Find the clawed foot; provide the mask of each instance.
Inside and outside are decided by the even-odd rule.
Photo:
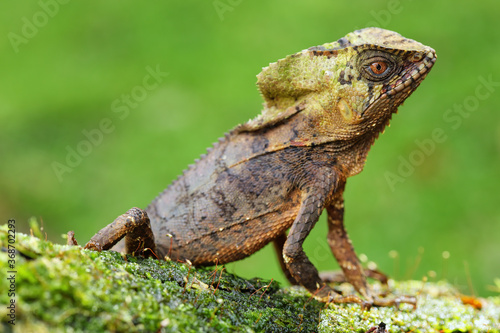
[[[333,303],[358,303],[363,309],[368,310],[373,306],[380,307],[385,307],[394,306],[398,308],[402,303],[411,304],[415,310],[417,303],[416,297],[403,295],[403,296],[385,298],[387,292],[383,292],[376,297],[370,298],[367,290],[368,295],[362,294],[364,299],[355,295],[343,296],[341,292],[328,287],[329,292],[326,302]],[[326,283],[340,283],[349,282],[341,271],[332,271],[328,272],[322,272],[319,274],[322,281]],[[388,286],[388,277],[383,273],[377,270],[373,270],[365,269],[364,272],[367,277],[380,281],[383,286],[387,288]],[[325,297],[321,300],[325,302]]]
[[[369,310],[372,306],[379,307],[384,307],[395,306],[397,309],[402,303],[411,304],[415,310],[417,303],[416,297],[412,296],[401,296],[393,298],[380,298],[376,297],[372,300],[366,300],[359,297],[355,295],[351,295],[345,296],[335,293],[329,297],[327,303],[334,303],[338,304],[343,303],[356,303],[360,305],[363,310]]]
[[[417,300],[415,296],[402,295],[394,298],[389,299],[385,298],[375,298],[372,305],[380,307],[394,306],[398,309],[401,304],[409,304],[413,306],[413,309],[416,309],[417,305]]]
[[[326,283],[340,283],[349,282],[342,271],[328,271],[324,272],[320,272],[319,275],[322,281]],[[388,284],[388,276],[378,270],[374,269],[364,269],[364,274],[368,277],[377,280],[385,286],[389,285]]]
[[[337,304],[348,303],[355,303],[360,305],[363,310],[368,310],[372,307],[373,303],[373,301],[368,301],[361,298],[355,295],[352,295],[344,296],[340,294],[333,294],[335,295],[331,295],[327,303],[333,303]]]

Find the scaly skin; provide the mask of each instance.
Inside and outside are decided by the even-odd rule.
[[[367,28],[349,34],[338,41],[307,49],[272,64],[259,74],[257,83],[265,102],[263,111],[259,116],[234,129],[211,148],[150,204],[145,211],[135,208],[120,217],[93,237],[85,248],[108,250],[126,235],[126,252],[137,252],[148,248],[161,258],[165,256],[197,265],[222,264],[248,257],[273,240],[279,254],[280,262],[288,279],[305,287],[318,299],[325,302],[355,302],[364,306],[377,305],[383,306],[415,301],[410,298],[388,300],[374,297],[367,286],[366,277],[343,226],[343,195],[346,179],[362,170],[369,149],[400,104],[417,88],[436,60],[435,50],[393,32],[377,28]],[[302,248],[303,243],[324,209],[328,212],[328,242],[345,276],[363,297],[339,295],[321,280],[317,270],[308,259]]]

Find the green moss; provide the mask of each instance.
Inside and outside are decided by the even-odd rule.
[[[264,331],[273,332],[321,331],[326,332],[361,331],[382,321],[390,324],[391,331],[420,329],[420,331],[470,329],[478,325],[485,330],[499,326],[500,300],[493,299],[480,311],[461,304],[447,285],[425,285],[418,310],[385,308],[362,312],[357,305],[331,306],[326,309],[300,287],[281,289],[277,283],[258,279],[246,280],[226,272],[223,267],[195,268],[184,264],[123,256],[114,252],[94,252],[75,247],[58,245],[22,234],[16,234],[16,326],[8,324],[8,310],[5,305],[11,300],[4,290],[9,290],[9,281],[2,275],[0,281],[0,313],[1,323],[0,330],[24,332],[83,332],[122,331],[175,332],[179,331],[244,332]],[[415,293],[422,283],[409,282],[396,287],[408,293]],[[0,274],[4,274],[11,269],[7,267],[8,253],[3,250],[0,254]],[[7,248],[7,225],[0,226],[0,247]]]
[[[418,295],[418,306],[416,310],[407,305],[402,305],[399,311],[392,308],[373,308],[369,311],[362,311],[358,306],[350,305],[339,307],[331,307],[321,312],[320,332],[364,332],[371,327],[383,322],[387,324],[391,332],[496,332],[500,332],[500,297],[479,300],[483,306],[480,311],[469,305],[464,304],[455,288],[445,282],[433,283],[424,283],[420,281],[399,282],[394,286],[399,294]]]
[[[61,246],[18,233],[15,246],[18,250],[16,257],[16,331],[55,331],[156,331],[161,328],[162,332],[193,331],[276,331],[315,330],[322,304],[310,299],[306,293],[290,295],[286,290],[281,290],[277,283],[258,279],[246,280],[228,273],[222,268],[194,268],[184,264],[123,256],[115,252],[96,252],[83,250],[79,247]],[[7,247],[7,228],[3,225],[0,229],[0,246]],[[6,306],[1,306],[0,313],[4,329],[9,329]],[[7,253],[1,252],[0,257],[0,268],[2,273],[7,271]],[[8,280],[1,278],[0,290],[8,290]],[[4,291],[0,296],[0,305],[10,301]]]

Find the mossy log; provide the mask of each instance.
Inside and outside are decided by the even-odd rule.
[[[185,264],[126,256],[112,251],[98,252],[84,250],[80,247],[54,244],[29,235],[16,234],[15,241],[9,244],[8,225],[0,227],[0,317],[0,331],[29,332],[365,332],[381,322],[387,323],[388,332],[500,332],[500,297],[464,300],[455,289],[445,282],[433,283],[417,281],[391,282],[391,294],[418,294],[418,306],[416,310],[407,304],[398,308],[373,308],[366,312],[357,305],[325,305],[314,300],[302,287],[281,288],[277,282],[258,279],[247,280],[229,273],[222,267],[195,268]],[[336,287],[346,292],[352,292],[347,284]],[[12,312],[12,299],[16,308]]]

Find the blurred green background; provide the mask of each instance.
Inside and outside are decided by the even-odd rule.
[[[255,85],[255,75],[271,62],[308,47],[335,40],[356,29],[373,25],[395,31],[437,49],[438,62],[420,88],[410,97],[371,151],[364,172],[348,181],[346,195],[346,225],[358,253],[363,253],[393,277],[421,279],[425,275],[445,277],[469,295],[467,264],[476,294],[489,295],[494,278],[500,278],[500,111],[500,44],[499,1],[376,1],[242,1],[238,0],[202,1],[90,1],[2,1],[0,13],[0,125],[0,215],[4,222],[15,217],[19,231],[29,232],[28,219],[33,216],[42,221],[49,239],[62,244],[61,234],[73,229],[81,243],[132,206],[144,207],[225,131],[259,114],[262,102]],[[248,259],[228,265],[228,270],[247,277],[259,276],[284,282],[271,245]],[[326,222],[323,216],[306,242],[305,250],[321,271],[338,267],[326,244]],[[149,69],[168,73],[158,86],[145,91],[143,81]],[[86,152],[69,167],[56,172],[53,165],[65,165],[69,149]],[[420,148],[437,127],[442,129],[447,140]],[[93,133],[103,125],[107,132],[93,137],[96,144],[86,145],[85,130]],[[389,257],[389,251],[397,251],[397,259]],[[127,102],[124,97],[134,93],[136,97]],[[442,259],[445,251],[449,251],[450,259]]]

